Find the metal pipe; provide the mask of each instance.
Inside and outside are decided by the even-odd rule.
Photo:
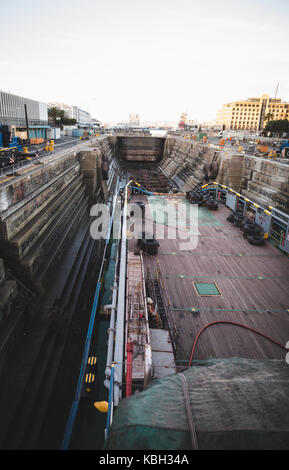
[[[30,138],[29,131],[28,117],[27,112],[27,106],[28,105],[24,104],[25,117],[26,125],[27,135],[27,139],[29,139]]]
[[[126,397],[127,397],[131,396],[132,392],[132,372],[133,352],[133,343],[128,341],[126,351],[127,349],[127,365],[126,384]]]
[[[115,269],[114,281],[111,308],[110,322],[109,333],[108,344],[107,357],[105,373],[105,379],[104,384],[108,389],[110,385],[108,380],[106,380],[110,377],[111,371],[111,367],[113,355],[114,342],[115,324],[116,308],[117,304],[118,288],[118,274],[117,276],[119,265],[119,250],[117,250],[117,255]],[[121,226],[119,227],[119,235],[120,233]]]
[[[110,383],[109,392],[108,407],[107,418],[105,434],[105,439],[107,439],[108,438],[110,426],[112,421],[113,409],[113,399],[114,371],[114,364],[112,364],[111,368],[111,372]]]
[[[117,314],[116,332],[114,357],[115,369],[114,401],[115,405],[117,407],[121,398],[122,386],[123,362],[124,336],[125,312],[126,283],[127,251],[127,211],[128,191],[128,187],[131,181],[126,184],[123,210],[122,223],[122,230],[121,249],[120,260],[119,283],[118,295]]]
[[[289,219],[289,215],[279,210],[272,207],[271,210],[272,211],[275,213],[279,214],[288,220]],[[272,216],[276,217],[273,213]],[[286,221],[283,222],[286,223]],[[270,205],[269,207],[271,207]]]

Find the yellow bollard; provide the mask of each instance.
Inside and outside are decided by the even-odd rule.
[[[241,146],[239,146],[238,149],[238,151],[242,151],[243,147]]]
[[[28,153],[28,147],[23,147],[23,153]]]
[[[103,413],[107,413],[108,411],[108,402],[106,401],[102,401],[98,402],[94,402],[94,407],[98,409],[99,411]]]

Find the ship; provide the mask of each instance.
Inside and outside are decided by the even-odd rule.
[[[26,355],[19,357],[14,350],[15,361],[1,367],[2,374],[7,374],[2,391],[1,414],[9,425],[0,432],[1,448],[55,449],[70,450],[87,449],[111,451],[279,449],[289,449],[289,415],[287,401],[289,378],[289,264],[289,227],[288,162],[251,154],[244,143],[220,142],[217,137],[172,132],[165,136],[153,136],[137,131],[101,135],[85,144],[72,159],[74,172],[82,172],[86,193],[83,188],[75,219],[84,213],[80,228],[68,246],[67,258],[75,256],[74,266],[79,276],[68,275],[61,298],[46,313],[44,301],[35,304],[44,311],[31,330],[27,329]],[[19,394],[19,405],[12,420],[5,409],[6,387],[23,381],[23,367],[31,358],[33,383]],[[52,293],[59,279],[50,276],[48,283],[32,273],[29,287],[35,294],[35,287]],[[93,227],[100,227],[98,202],[107,208],[107,223],[101,223],[102,238],[93,242]],[[39,329],[44,322],[49,327],[35,365],[31,357],[40,340]],[[96,204],[89,214],[84,207],[85,197]],[[81,246],[85,256],[74,254],[73,243]],[[13,268],[24,269],[13,257]],[[35,349],[27,346],[35,337]]]
[[[215,181],[205,181],[186,192],[176,181],[168,179],[161,170],[169,164],[170,158],[161,159],[156,153],[148,158],[141,143],[142,150],[130,149],[138,140],[123,138],[121,143],[122,169],[123,214],[119,256],[119,268],[116,272],[117,295],[112,305],[109,331],[115,331],[115,336],[110,336],[105,373],[105,384],[108,390],[108,404],[105,437],[105,450],[264,449],[288,449],[288,415],[285,390],[288,383],[288,286],[288,249],[279,228],[289,220],[286,213],[272,207],[263,207],[230,187]],[[140,152],[149,168],[136,168]],[[179,212],[179,218],[169,217]],[[280,237],[278,246],[276,226]],[[197,212],[190,214],[193,205]]]

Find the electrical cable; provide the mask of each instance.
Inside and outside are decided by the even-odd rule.
[[[196,347],[199,338],[203,332],[204,331],[209,327],[215,324],[229,324],[240,327],[246,329],[263,337],[279,347],[288,352],[289,348],[287,348],[282,344],[278,342],[266,335],[246,325],[231,321],[220,320],[218,321],[211,322],[203,326],[199,332],[198,333],[194,341],[192,349],[188,367],[191,367],[192,362]]]

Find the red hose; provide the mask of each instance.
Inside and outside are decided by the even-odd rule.
[[[264,334],[250,327],[236,322],[220,320],[221,321],[217,321],[211,322],[202,327],[202,328],[197,335],[194,341],[193,345],[189,362],[189,368],[191,365],[192,361],[195,351],[198,340],[200,336],[203,332],[206,329],[210,326],[216,324],[229,324],[241,327],[257,334],[272,342],[273,343],[286,351],[289,349],[285,347],[285,346]]]
[[[126,382],[127,380],[126,387],[126,397],[127,397],[131,396],[132,392],[132,369],[133,349],[133,343],[128,341],[126,351],[127,349],[127,373]]]

